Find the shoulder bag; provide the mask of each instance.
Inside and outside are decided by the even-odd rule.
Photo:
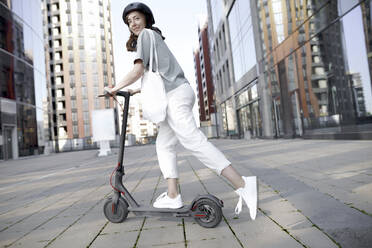
[[[149,33],[151,41],[150,51],[149,70],[146,70],[142,78],[141,87],[141,98],[143,114],[144,118],[154,123],[158,123],[165,120],[166,116],[167,102],[167,98],[164,86],[163,80],[159,72],[158,63],[158,58],[155,43],[155,38],[154,34],[152,30],[145,30]],[[155,56],[156,68],[155,73],[153,70],[153,56]]]

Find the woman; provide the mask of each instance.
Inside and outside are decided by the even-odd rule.
[[[182,199],[178,191],[177,182],[178,176],[175,145],[179,142],[203,163],[208,167],[215,170],[220,175],[222,175],[230,181],[236,189],[236,193],[240,196],[235,212],[239,214],[242,207],[242,198],[249,207],[251,219],[255,219],[257,208],[257,181],[255,176],[249,177],[243,177],[233,168],[231,164],[219,150],[209,142],[203,134],[197,127],[194,119],[192,110],[195,100],[194,92],[185,77],[183,71],[163,40],[165,39],[162,35],[160,30],[152,25],[155,23],[153,15],[149,7],[142,3],[136,2],[130,4],[124,9],[123,16],[123,20],[128,26],[131,34],[127,44],[128,51],[136,51],[133,69],[126,75],[122,81],[112,88],[104,88],[109,93],[114,94],[119,90],[130,85],[139,79],[143,74],[145,69],[149,68],[150,46],[151,42],[149,32],[154,32],[155,38],[155,49],[157,49],[158,59],[158,68],[163,80],[168,99],[167,116],[165,120],[159,124],[159,131],[156,142],[156,149],[160,168],[162,173],[168,184],[168,191],[160,195],[152,205],[156,208],[179,208],[183,206]],[[130,91],[133,95],[141,90]]]

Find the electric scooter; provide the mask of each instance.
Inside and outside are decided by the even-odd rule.
[[[193,217],[200,226],[207,228],[212,228],[216,226],[221,222],[222,214],[223,201],[211,194],[199,195],[190,204],[177,209],[163,208],[155,208],[151,206],[147,206],[139,205],[128,191],[123,184],[123,177],[125,174],[123,161],[124,157],[126,131],[129,105],[130,92],[118,91],[115,96],[120,96],[125,98],[123,113],[122,129],[120,139],[120,143],[118,160],[118,164],[114,172],[115,174],[115,180],[113,185],[110,177],[110,183],[114,190],[113,196],[108,198],[104,204],[103,210],[106,218],[113,223],[122,223],[127,217],[129,212],[132,212],[135,216],[150,217],[154,216],[167,217],[176,217],[180,218],[189,217]],[[98,96],[101,97],[113,96],[108,94]]]

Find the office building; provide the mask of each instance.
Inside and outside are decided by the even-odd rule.
[[[311,138],[343,138],[368,139],[372,138],[372,108],[370,39],[371,41],[370,1],[350,1],[346,0],[330,1],[310,0],[304,1],[260,0],[256,1],[230,0],[208,0],[208,12],[213,24],[211,36],[213,51],[214,79],[218,79],[217,101],[221,110],[219,114],[224,122],[222,134],[233,137],[290,138],[298,137]],[[229,61],[230,80],[224,80],[223,65]],[[226,49],[223,43],[226,39]]]
[[[19,157],[45,153],[43,148],[48,147],[48,130],[44,128],[48,125],[48,114],[45,110],[46,94],[46,79],[43,40],[42,17],[40,8],[41,4],[40,0],[18,1],[11,1],[0,1],[0,94],[0,160],[15,159]]]

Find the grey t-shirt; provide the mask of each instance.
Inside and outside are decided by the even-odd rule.
[[[135,56],[134,61],[141,59],[147,71],[149,67],[151,40],[150,34],[147,32],[153,32],[155,37],[156,50],[158,55],[159,72],[163,79],[164,83],[165,90],[167,93],[172,90],[185,83],[189,83],[185,77],[184,73],[173,54],[171,52],[166,44],[158,33],[150,29],[143,29],[139,35],[137,41],[137,51]],[[156,69],[156,65],[155,58],[153,58],[153,71],[157,70]]]

